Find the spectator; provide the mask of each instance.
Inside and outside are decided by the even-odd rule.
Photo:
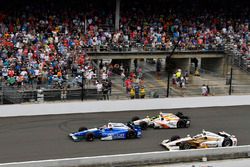
[[[102,74],[102,80],[107,80],[108,79],[108,75],[106,71],[105,70]]]
[[[159,98],[159,94],[157,90],[153,92],[153,98]]]
[[[124,87],[125,85],[126,76],[125,76],[124,72],[121,72],[121,73],[122,86]]]
[[[207,90],[207,95],[210,95],[210,87],[207,85],[206,84]]]
[[[145,89],[142,85],[142,87],[140,87],[140,98],[143,98],[141,99],[145,98]]]
[[[111,97],[112,89],[112,83],[111,79],[109,79],[107,80],[108,92]]]
[[[96,85],[97,93],[97,100],[101,100],[102,98],[101,99],[102,95],[103,87],[102,82],[101,84],[98,80]]]
[[[133,99],[135,98],[135,91],[134,87],[131,87],[130,92],[130,98]]]
[[[131,78],[127,78],[125,81],[126,91],[127,95],[129,93],[132,86],[132,82]]]
[[[182,76],[181,69],[178,69],[175,75],[176,79],[176,85],[180,87],[181,87],[182,84],[181,79]]]
[[[201,88],[201,92],[202,96],[208,96],[208,92],[207,87],[204,83]]]
[[[102,88],[103,98],[105,100],[109,100],[109,86],[107,81],[104,81],[103,84]]]

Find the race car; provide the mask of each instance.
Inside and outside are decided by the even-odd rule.
[[[156,116],[152,117],[147,116],[146,118],[141,119],[137,116],[133,117],[132,120],[133,124],[138,125],[140,126],[142,130],[146,130],[148,127],[159,128],[186,128],[190,126],[190,122],[191,122],[188,116],[184,116],[183,113],[179,112],[175,114],[171,113],[164,113],[160,112],[160,114]]]
[[[221,132],[215,133],[203,130],[201,134],[198,134],[192,137],[189,135],[183,138],[181,138],[178,136],[172,136],[170,140],[169,139],[165,140],[162,141],[161,145],[165,147],[166,149],[171,150],[180,150],[193,149],[206,148],[223,147],[236,146],[237,144],[237,138],[233,135],[231,135],[223,131]]]
[[[103,140],[110,140],[123,139],[127,139],[140,138],[142,134],[141,132],[141,128],[138,126],[129,123],[126,125],[122,123],[113,123],[111,122],[101,127],[97,128],[88,129],[84,127],[79,128],[78,132],[71,133],[69,134],[70,138],[74,141],[80,141],[84,139],[87,141],[92,141],[97,138]]]

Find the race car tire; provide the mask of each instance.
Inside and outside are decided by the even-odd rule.
[[[90,132],[88,133],[87,133],[85,137],[86,139],[86,141],[93,141],[94,139],[94,134]]]
[[[138,116],[134,116],[132,119],[132,122],[136,121],[140,119]]]
[[[185,121],[180,119],[177,123],[177,128],[185,128],[186,126],[186,125]]]
[[[154,130],[155,129],[160,129],[160,126],[156,126],[155,122],[153,125]]]
[[[177,112],[175,115],[181,119],[189,119],[189,117],[188,116],[184,116],[182,112]]]
[[[175,135],[171,137],[170,140],[170,141],[174,141],[180,139],[180,136],[176,135]]]
[[[140,122],[139,124],[142,130],[146,130],[148,127],[148,123],[144,121]]]
[[[222,147],[228,147],[233,145],[231,144],[233,144],[231,139],[227,137],[228,138],[225,138],[222,144]]]
[[[132,139],[136,137],[136,135],[135,131],[131,130],[128,130],[127,134],[127,138],[130,139]]]
[[[78,130],[78,132],[88,130],[86,127],[80,127]]]
[[[189,117],[187,116],[182,116],[181,119],[189,119]]]
[[[180,150],[186,150],[191,148],[191,145],[189,143],[185,142],[181,142],[179,146]]]
[[[177,112],[175,115],[180,118],[184,115],[183,114],[182,112]]]

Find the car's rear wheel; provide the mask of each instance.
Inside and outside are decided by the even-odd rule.
[[[86,141],[93,141],[94,139],[94,134],[89,132],[89,133],[86,134]]]
[[[177,112],[175,115],[181,119],[189,119],[189,117],[184,115],[182,112]]]
[[[185,128],[186,124],[184,120],[180,119],[177,123],[177,128]]]
[[[141,124],[139,124],[142,130],[146,130],[148,127],[148,126],[147,122],[143,121],[141,122],[139,123]]]
[[[175,115],[178,117],[182,117],[183,115],[183,113],[181,112],[177,112]]]
[[[84,131],[88,129],[85,127],[81,127],[77,130],[80,132],[80,131]]]
[[[180,139],[180,136],[176,135],[175,135],[171,137],[170,140],[170,141],[174,141]]]
[[[138,116],[134,116],[132,119],[132,122],[136,121],[140,119]]]
[[[179,146],[180,150],[186,150],[191,148],[191,145],[187,142],[181,142]]]
[[[130,139],[132,139],[136,137],[136,135],[135,131],[131,130],[128,130],[127,134],[127,138]]]
[[[227,147],[232,146],[232,140],[229,138],[225,138],[222,144],[222,147]]]

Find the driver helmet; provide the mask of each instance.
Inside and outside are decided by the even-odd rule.
[[[112,128],[112,124],[110,123],[108,123],[108,128]]]

